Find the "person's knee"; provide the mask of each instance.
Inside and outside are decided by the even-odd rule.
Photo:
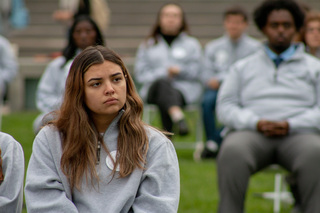
[[[216,92],[214,91],[208,91],[204,94],[202,102],[202,107],[205,109],[209,109],[207,108],[213,109],[215,107],[216,97]]]
[[[255,170],[257,163],[257,149],[255,149],[256,145],[256,140],[258,140],[255,132],[247,131],[240,131],[232,133],[225,138],[222,143],[221,148],[218,155],[218,165],[226,166],[232,169],[250,169],[251,171]]]
[[[241,152],[241,149],[239,149],[237,144],[235,143],[228,143],[224,141],[223,140],[223,144],[221,149],[219,153],[219,159],[226,159],[235,158],[239,158],[241,159],[244,153]]]
[[[302,150],[301,148],[301,152],[297,158],[297,163],[296,165],[298,170],[309,170],[310,173],[312,169],[312,172],[318,172],[316,173],[320,175],[320,169],[319,165],[320,159],[320,144],[319,140],[318,143],[311,143],[305,142],[305,146]]]
[[[202,104],[203,111],[204,110],[208,110],[212,111],[213,110],[215,106],[215,102],[211,99],[210,99],[206,98],[208,99],[203,99]]]
[[[242,144],[237,141],[235,141],[235,138],[230,139],[229,137],[229,139],[222,142],[222,145],[217,158],[218,162],[219,165],[224,166],[231,168],[235,166],[239,166],[239,164],[247,164],[246,162],[246,160],[247,162],[245,149],[243,149]]]

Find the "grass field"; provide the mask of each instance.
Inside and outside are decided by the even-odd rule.
[[[209,213],[216,212],[219,198],[218,194],[217,185],[216,163],[215,160],[208,160],[199,162],[195,162],[192,156],[193,150],[187,149],[177,149],[180,166],[181,186],[181,193],[180,198],[179,213]],[[26,162],[26,169],[32,150],[32,144],[34,137],[32,129],[32,123],[37,114],[36,112],[21,112],[3,116],[2,131],[10,134],[18,141],[22,144],[24,150]],[[273,191],[274,177],[274,172],[260,172],[251,178],[246,201],[246,213],[268,213],[272,212],[273,205],[272,201],[263,199],[255,196],[255,193],[269,191]],[[291,209],[290,205],[283,203],[281,211],[283,213],[289,213]],[[173,140],[177,141],[192,140],[193,135],[185,137],[178,137]],[[189,122],[191,126],[193,122]],[[158,125],[156,121],[155,125]]]

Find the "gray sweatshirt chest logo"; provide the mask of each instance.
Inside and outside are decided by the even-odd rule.
[[[106,164],[109,169],[113,170],[114,168],[114,163],[112,162],[115,162],[117,157],[117,152],[116,150],[109,153],[111,154],[107,156],[106,159]],[[120,165],[118,165],[117,164],[116,171],[120,171]],[[112,160],[111,158],[112,156]]]

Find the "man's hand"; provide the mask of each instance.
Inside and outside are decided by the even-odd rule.
[[[210,89],[217,90],[218,90],[220,86],[220,82],[216,79],[215,78],[211,78],[207,83],[207,85]]]
[[[180,72],[180,68],[177,66],[172,66],[168,68],[168,73],[169,77],[173,77],[177,76]]]
[[[288,134],[289,132],[289,123],[286,121],[276,121],[278,122],[265,120],[260,120],[257,124],[257,128],[259,132],[263,133],[266,136],[271,137],[280,136],[284,136]]]

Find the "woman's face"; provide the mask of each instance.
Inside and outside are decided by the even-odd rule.
[[[84,83],[85,103],[91,112],[94,121],[99,120],[111,121],[116,117],[118,113],[123,107],[126,101],[126,80],[124,75],[120,67],[116,64],[105,60],[103,64],[97,64],[92,66],[88,69],[84,75]]]
[[[311,48],[316,48],[320,47],[320,22],[319,20],[316,20],[308,22],[306,29],[305,35],[305,39],[307,46],[309,46]]]
[[[177,35],[182,25],[182,12],[180,8],[178,6],[174,5],[168,5],[163,8],[160,14],[160,24],[161,32],[166,35]]]
[[[75,27],[74,31],[72,35],[74,40],[77,47],[83,50],[84,49],[89,46],[95,45],[96,41],[97,34],[92,24],[88,21],[84,20],[85,21],[80,21]]]

